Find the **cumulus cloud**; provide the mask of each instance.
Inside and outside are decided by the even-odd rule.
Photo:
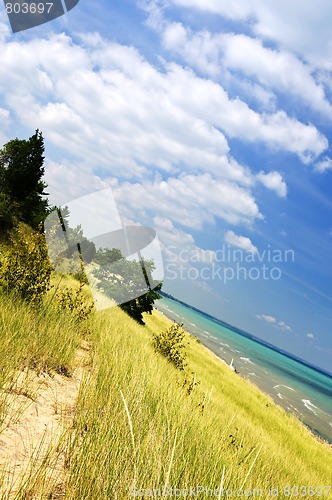
[[[249,238],[242,236],[236,235],[233,231],[229,230],[225,233],[225,242],[231,245],[241,249],[247,252],[253,253],[253,254],[257,253],[258,249],[253,244]]]
[[[186,227],[200,229],[206,224],[214,224],[218,218],[232,225],[241,224],[250,225],[263,217],[253,195],[256,180],[282,197],[286,195],[286,185],[278,172],[253,174],[249,167],[242,165],[231,157],[227,136],[250,142],[262,141],[271,146],[294,152],[307,162],[326,148],[327,140],[311,125],[306,125],[282,112],[258,114],[240,99],[231,99],[222,86],[176,64],[166,64],[161,71],[151,64],[134,48],[107,41],[96,35],[81,35],[80,45],[66,34],[52,34],[45,38],[11,41],[0,39],[2,62],[0,85],[7,109],[1,108],[2,124],[8,122],[10,113],[16,114],[25,126],[42,129],[46,140],[57,147],[58,155],[71,155],[72,161],[48,161],[46,168],[46,179],[51,188],[52,201],[58,204],[108,186],[113,176],[138,180],[138,182],[120,182],[114,186],[119,201],[125,208],[128,217],[135,220],[138,213],[144,218],[148,212],[156,213]],[[168,46],[176,46],[184,35],[180,25],[167,35]],[[252,251],[256,249],[248,239],[233,234],[232,242]],[[167,175],[165,179],[153,176],[156,169]],[[208,37],[206,52],[210,51]]]
[[[10,114],[8,110],[0,107],[0,122],[2,127],[4,127],[8,126],[10,118]]]
[[[170,219],[164,217],[156,216],[153,220],[154,226],[157,232],[166,260],[168,260],[172,263],[183,264],[190,266],[199,263],[210,263],[214,261],[215,257],[215,252],[211,250],[205,250],[197,246],[192,235],[178,228],[176,228]]]
[[[231,156],[228,137],[248,142],[263,142],[271,147],[293,152],[301,157],[303,161],[309,161],[327,147],[327,139],[312,125],[307,125],[289,116],[283,111],[259,114],[239,99],[232,99],[220,84],[199,76],[192,70],[173,63],[165,63],[162,69],[153,66],[137,49],[108,41],[97,35],[81,35],[79,44],[66,34],[51,34],[47,37],[35,39],[0,40],[2,59],[0,86],[4,102],[2,114],[5,123],[11,113],[16,115],[21,123],[31,129],[40,128],[56,156],[46,164],[46,180],[52,188],[54,203],[59,204],[91,192],[111,185],[126,217],[143,222],[157,214],[187,228],[201,229],[206,224],[214,224],[220,219],[232,225],[240,224],[250,226],[263,217],[254,196],[256,177],[248,166],[242,165]],[[286,187],[280,175],[259,173],[259,180],[266,187],[284,196]],[[236,242],[253,250],[245,238]],[[62,156],[68,156],[71,160],[63,161]],[[120,182],[113,182],[115,176]]]
[[[7,142],[7,138],[6,131],[7,130],[9,126],[11,121],[10,114],[9,110],[0,107],[0,145],[6,142]]]
[[[249,169],[237,163],[229,154],[229,147],[226,136],[250,142],[263,142],[270,146],[295,153],[305,161],[309,161],[327,148],[327,140],[314,126],[304,124],[282,112],[259,114],[239,99],[231,99],[221,85],[198,76],[192,71],[175,64],[166,64],[163,72],[154,67],[134,48],[103,40],[99,37],[83,36],[81,45],[76,44],[69,36],[58,34],[47,38],[16,42],[0,43],[2,58],[2,70],[0,76],[0,86],[8,109],[17,115],[25,126],[41,128],[49,141],[77,158],[106,169],[110,173],[130,177],[144,177],[151,166],[165,172],[175,172],[184,167],[203,171],[247,185],[253,182]]]
[[[256,318],[266,321],[266,322],[275,324],[277,321],[278,320],[274,317],[269,315],[265,315],[263,314],[261,315],[256,315]]]
[[[254,88],[261,98],[267,98],[262,92],[272,91],[283,92],[295,96],[308,106],[326,115],[331,117],[332,107],[325,94],[324,88],[320,82],[316,82],[312,74],[312,67],[304,63],[300,59],[290,52],[264,47],[262,41],[242,34],[227,33],[217,34],[206,31],[194,32],[180,23],[165,22],[163,27],[162,38],[165,48],[181,55],[184,60],[199,71],[212,77],[222,74],[227,70],[238,71],[250,78],[254,78],[261,85]]]
[[[181,55],[184,60],[194,68],[198,69],[203,73],[212,76],[218,75],[221,71],[222,43],[222,36],[218,34],[214,35],[206,31],[194,33],[188,28],[184,27],[182,23],[174,22],[165,22],[162,28],[163,30],[161,34],[163,45],[168,50]]]
[[[48,158],[45,160],[45,180],[48,186],[49,200],[51,205],[64,205],[73,200],[97,191],[112,187],[109,182],[101,179],[100,177],[92,172],[90,166],[83,163],[71,162],[67,160],[56,162]]]
[[[257,180],[261,183],[267,188],[276,192],[278,196],[283,198],[287,196],[287,186],[280,173],[275,171],[267,173],[260,171],[256,176]]]
[[[257,319],[262,320],[281,329],[282,330],[287,332],[291,332],[292,331],[291,327],[284,322],[285,321],[280,321],[276,318],[274,316],[262,314],[260,315],[256,315],[256,317]]]
[[[210,80],[204,80],[198,77],[187,79],[186,90],[190,84],[199,98],[203,99],[201,110],[204,114],[202,118],[222,130],[227,137],[236,137],[249,142],[263,141],[270,146],[297,154],[303,163],[312,163],[328,146],[328,139],[311,124],[305,124],[289,115],[282,109],[272,112],[277,99],[272,92],[282,93],[298,99],[301,105],[305,104],[331,118],[332,105],[327,98],[322,82],[323,78],[318,78],[312,66],[288,50],[264,46],[262,41],[246,35],[230,33],[211,33],[206,30],[195,32],[181,23],[168,21],[160,7],[158,2],[153,1],[145,3],[154,7],[153,11],[159,10],[159,22],[153,25],[159,31],[165,48],[182,56],[187,64],[201,72],[210,76]],[[238,98],[231,100],[220,80],[244,93],[247,89],[249,100],[254,99],[262,108],[271,112],[259,113],[250,108],[247,103]],[[179,5],[199,8],[224,14],[224,6],[219,2],[181,1],[172,0]],[[235,16],[250,16],[255,10],[251,2],[240,10],[232,4],[226,10],[230,16],[232,11]],[[185,75],[176,70],[177,65],[170,65],[177,74],[177,80],[179,84]],[[183,95],[184,107],[187,99],[188,95]],[[222,73],[223,79],[213,78]],[[237,75],[247,76],[247,81]],[[206,89],[203,95],[203,84]],[[214,117],[210,116],[213,109]],[[231,75],[228,70],[234,71]],[[195,102],[189,103],[195,106]]]
[[[247,99],[255,103],[255,110],[268,111],[272,112],[276,111],[276,95],[269,89],[265,88],[261,85],[256,83],[256,82],[241,78],[239,74],[234,73],[228,78],[229,79],[233,88]]]
[[[332,170],[332,159],[328,157],[325,156],[324,158],[315,164],[315,170],[321,173],[323,173],[329,170]]]
[[[314,67],[321,66],[331,70],[332,42],[331,28],[332,18],[331,6],[329,0],[318,0],[314,3],[300,0],[294,0],[290,3],[286,0],[281,0],[277,2],[267,2],[263,0],[239,0],[235,2],[231,0],[220,1],[216,0],[172,0],[173,4],[183,7],[199,9],[231,19],[249,23],[256,35],[275,41],[284,48],[298,54],[304,59],[308,60]]]
[[[116,197],[128,217],[138,214],[142,216],[148,211],[153,211],[161,216],[169,218],[183,226],[200,229],[207,223],[212,225],[218,217],[231,224],[241,224],[252,225],[255,220],[263,218],[252,194],[246,189],[230,181],[214,179],[209,173],[199,175],[183,175],[177,178],[171,177],[166,180],[158,179],[152,182],[146,181],[139,183],[127,183],[118,184],[114,189]]]
[[[182,94],[188,94],[186,86],[198,78],[189,72],[185,80],[182,73],[176,71],[176,66],[170,66],[166,72],[159,72],[142,57],[136,49],[104,41],[99,37],[83,36],[84,47],[77,45],[66,35],[53,35],[49,38],[27,42],[2,44],[2,71],[0,77],[0,87],[9,106],[27,126],[36,125],[42,129],[45,136],[57,146],[84,161],[106,169],[110,173],[130,177],[144,177],[151,166],[162,171],[174,172],[184,165],[189,169],[209,171],[216,175],[248,185],[253,182],[250,170],[242,166],[229,156],[229,147],[225,136],[210,118],[199,115],[187,105],[181,106]]]
[[[194,113],[196,117],[208,122],[222,130],[229,138],[236,138],[249,142],[263,142],[271,147],[297,154],[304,163],[310,162],[324,151],[328,146],[328,140],[311,124],[307,125],[294,118],[288,116],[286,112],[282,110],[272,113],[259,113],[250,108],[247,104],[239,99],[231,99],[221,85],[215,82],[198,77],[191,71],[170,63],[169,70],[177,84],[173,88],[174,101],[181,108]],[[191,88],[190,95],[186,89]]]
[[[279,320],[278,325],[282,330],[286,331],[290,331],[290,332],[292,331],[291,327],[287,325],[284,321],[280,321]]]
[[[223,36],[222,43],[224,62],[226,67],[238,70],[247,75],[255,78],[263,85],[276,91],[294,95],[300,99],[302,103],[328,116],[331,115],[332,107],[325,94],[323,86],[319,83],[317,83],[311,73],[312,69],[309,65],[305,64],[293,54],[289,52],[272,49],[264,47],[261,41],[241,34],[228,34]]]

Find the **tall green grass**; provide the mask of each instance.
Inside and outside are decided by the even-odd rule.
[[[58,312],[52,305],[52,291],[46,300],[45,307],[36,312],[16,298],[1,294],[0,317],[0,338],[3,354],[0,359],[0,420],[3,424],[10,410],[4,389],[15,381],[15,375],[24,369],[62,373],[68,376],[73,368],[76,351],[84,337],[90,344],[90,362],[85,368],[73,421],[61,443],[61,452],[65,456],[61,496],[45,481],[45,460],[32,465],[31,473],[22,486],[18,498],[64,498],[79,500],[125,499],[135,495],[149,494],[149,489],[166,487],[193,490],[199,487],[216,489],[221,486],[226,490],[256,490],[256,497],[268,498],[268,489],[278,487],[280,492],[288,485],[320,487],[331,484],[332,456],[331,448],[314,437],[301,423],[274,404],[272,400],[233,372],[214,355],[187,334],[187,365],[184,374],[153,349],[153,335],[169,328],[169,320],[157,313],[145,316],[146,326],[140,326],[119,308],[113,308],[93,314],[82,327],[67,311]],[[61,286],[75,283],[63,278]],[[48,467],[55,455],[49,452]],[[205,498],[202,492],[198,497]]]
[[[274,404],[272,400],[235,374],[209,351],[190,338],[187,373],[191,369],[200,383],[189,396],[184,381],[188,374],[183,375],[162,357],[154,352],[151,343],[153,332],[161,331],[170,325],[168,320],[156,314],[145,318],[147,327],[140,327],[120,310],[114,308],[98,314],[93,321],[93,365],[82,384],[75,423],[74,437],[69,455],[69,478],[67,497],[71,499],[92,499],[125,498],[151,488],[171,487],[183,489],[204,486],[215,489],[222,483],[224,488],[262,489],[267,494],[269,488],[278,486],[281,490],[285,485],[327,485],[331,481],[332,455],[329,447],[319,442],[297,421]]]
[[[26,367],[33,367],[40,371],[47,370],[54,370],[58,372],[69,370],[76,349],[79,344],[79,331],[77,325],[69,315],[65,315],[56,310],[51,304],[38,310],[31,308],[16,295],[0,294],[1,305],[0,310],[0,337],[1,343],[0,376],[2,381],[14,371]]]

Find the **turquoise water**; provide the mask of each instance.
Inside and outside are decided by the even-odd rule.
[[[230,326],[226,326],[217,320],[176,301],[163,297],[157,304],[157,309],[170,318],[183,323],[185,329],[201,340],[202,343],[229,364],[233,359],[233,364],[241,375],[254,383],[263,391],[271,396],[277,404],[292,413],[315,433],[332,444],[332,377],[313,368],[282,353],[272,346],[262,344],[251,338],[249,334],[245,334]]]

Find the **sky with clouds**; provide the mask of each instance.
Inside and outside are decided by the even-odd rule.
[[[55,21],[20,33],[12,34],[3,6],[0,12],[0,144],[14,137],[27,138],[38,128],[43,132],[46,146],[46,178],[52,204],[62,205],[87,194],[111,187],[122,218],[156,228],[164,256],[164,290],[199,308],[330,371],[332,355],[332,195],[332,153],[330,148],[332,124],[332,12],[329,1],[285,0],[126,0],[90,2],[81,1],[73,10]]]

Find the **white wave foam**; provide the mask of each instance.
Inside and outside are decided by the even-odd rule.
[[[296,391],[291,387],[285,385],[279,384],[280,385],[276,385],[275,384],[274,389],[281,387],[283,387],[294,392]]]
[[[302,401],[304,405],[308,410],[312,412],[317,416],[319,411],[322,411],[309,400],[302,399]]]
[[[284,399],[282,395],[279,393],[277,395],[280,399]]]
[[[239,358],[247,363],[254,365],[255,363],[252,362],[250,358],[242,357]]]

